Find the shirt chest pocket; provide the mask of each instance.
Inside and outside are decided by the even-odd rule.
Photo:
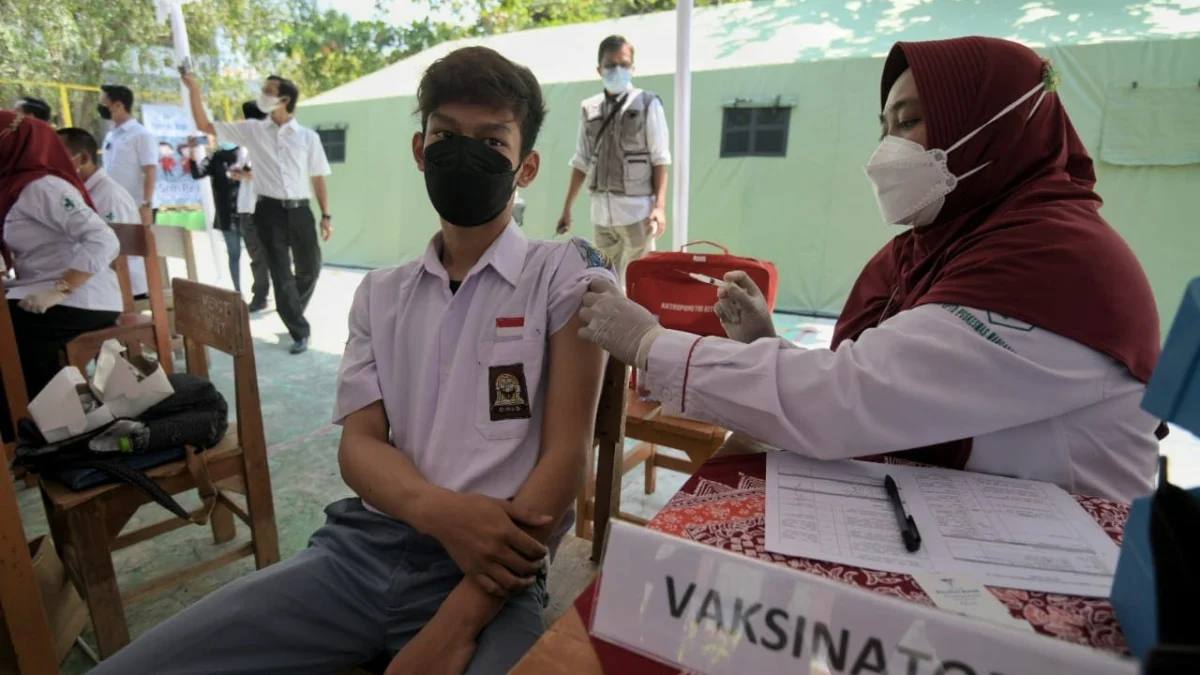
[[[489,440],[508,440],[522,438],[529,433],[536,407],[542,403],[539,399],[546,344],[544,339],[535,337],[509,340],[480,342],[478,348],[478,365],[482,376],[477,397],[476,425],[482,437]]]

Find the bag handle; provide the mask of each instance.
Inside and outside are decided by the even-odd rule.
[[[706,244],[719,249],[724,252],[725,255],[732,255],[729,249],[722,245],[709,240],[696,240],[685,244],[680,247],[680,251],[682,252],[689,247],[701,244]]]

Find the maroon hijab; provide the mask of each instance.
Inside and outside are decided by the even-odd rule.
[[[1120,236],[1099,215],[1101,200],[1092,190],[1096,180],[1091,162],[1056,93],[1048,92],[1031,119],[1026,120],[1038,99],[1036,94],[949,154],[949,170],[959,176],[989,161],[987,167],[959,183],[932,224],[899,234],[871,259],[856,282],[835,329],[833,345],[852,340],[899,311],[933,303],[959,304],[1003,314],[1081,343],[1122,363],[1138,379],[1147,383],[1160,352],[1159,319],[1149,283],[1137,259]],[[948,148],[1045,79],[1047,66],[1035,52],[1015,43],[993,38],[969,37],[949,40],[896,44],[886,61],[881,82],[881,106],[899,75],[911,68],[918,89],[931,148]],[[962,469],[971,454],[971,438],[898,453],[909,459]]]
[[[11,265],[10,255],[3,243],[3,227],[9,211],[16,202],[21,192],[29,183],[48,175],[54,175],[70,183],[77,188],[90,208],[95,209],[88,193],[79,176],[69,153],[51,126],[31,116],[0,109],[0,250],[6,262]]]

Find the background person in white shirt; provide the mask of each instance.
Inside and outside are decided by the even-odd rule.
[[[243,146],[239,146],[237,162],[229,173],[229,177],[240,182],[236,206],[239,228],[249,257],[252,277],[251,298],[248,309],[251,313],[261,311],[267,307],[267,298],[270,288],[270,281],[268,261],[260,239],[255,229],[253,217],[257,201],[257,195],[254,189],[252,163],[249,150]],[[246,120],[263,120],[267,116],[260,111],[254,101],[247,101],[242,104],[243,115]]]
[[[116,276],[110,266],[120,250],[116,234],[93,209],[66,148],[49,125],[28,115],[0,110],[0,251],[16,278],[4,282],[27,391],[32,399],[59,371],[59,353],[66,343],[80,334],[114,325],[123,304]],[[0,410],[0,426],[9,426],[8,410]]]
[[[57,132],[72,157],[80,177],[98,213],[107,223],[136,224],[140,222],[139,210],[132,196],[98,164],[98,146],[94,136],[86,130],[79,128],[63,128]],[[135,296],[144,295],[148,289],[145,267],[140,258],[129,257],[129,271],[132,291]]]
[[[211,122],[204,108],[201,91],[192,73],[184,71],[182,81],[189,90],[194,121],[199,130],[249,149],[254,159],[254,181],[258,200],[255,212],[255,230],[263,244],[275,289],[276,307],[294,342],[290,350],[293,355],[307,350],[310,327],[303,314],[313,293],[321,268],[321,254],[309,198],[315,194],[322,213],[320,224],[321,238],[327,241],[333,234],[332,217],[329,213],[325,178],[331,171],[318,133],[301,125],[293,118],[299,93],[294,83],[278,76],[268,76],[256,104],[269,118],[261,121]]]
[[[627,264],[653,250],[655,240],[666,231],[667,166],[671,163],[667,122],[661,100],[656,94],[632,87],[634,48],[623,36],[613,35],[603,40],[599,46],[597,72],[604,82],[604,91],[583,101],[576,151],[571,160],[572,172],[564,208],[557,227],[558,235],[571,231],[571,209],[581,187],[587,179],[591,198],[591,215],[596,246],[613,260],[623,287]]]
[[[153,223],[152,207],[156,182],[159,157],[156,138],[132,116],[134,94],[129,88],[121,85],[103,85],[101,91],[98,113],[101,117],[114,123],[105,138],[103,152],[103,160],[108,173],[133,197],[139,208],[142,223],[148,225]]]

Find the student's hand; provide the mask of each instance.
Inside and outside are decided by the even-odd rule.
[[[724,276],[724,282],[718,290],[718,301],[713,308],[727,334],[730,338],[739,342],[749,343],[762,338],[772,338],[777,336],[766,300],[761,291],[749,276],[740,271],[731,271]]]
[[[461,675],[470,664],[476,648],[475,640],[446,613],[440,611],[395,656],[383,675]]]
[[[650,230],[648,233],[652,238],[657,239],[661,237],[666,232],[666,224],[665,209],[660,206],[654,208],[649,219]]]
[[[510,502],[481,495],[450,492],[444,495],[435,507],[436,513],[428,533],[442,544],[464,575],[485,592],[497,597],[506,598],[531,586],[547,552],[547,548],[522,529],[543,527],[553,520],[551,516],[534,514],[518,508]]]
[[[588,341],[599,344],[620,362],[639,368],[645,368],[651,345],[663,329],[653,315],[643,307],[625,297],[615,285],[605,280],[593,280],[583,298],[579,316],[585,325],[579,330],[579,336]]]
[[[194,74],[190,71],[185,71],[181,68],[180,70],[181,74],[181,83],[190,91],[195,91],[200,87],[195,79]]]
[[[571,231],[572,221],[570,210],[564,210],[558,221],[556,228],[556,235],[562,235]]]

